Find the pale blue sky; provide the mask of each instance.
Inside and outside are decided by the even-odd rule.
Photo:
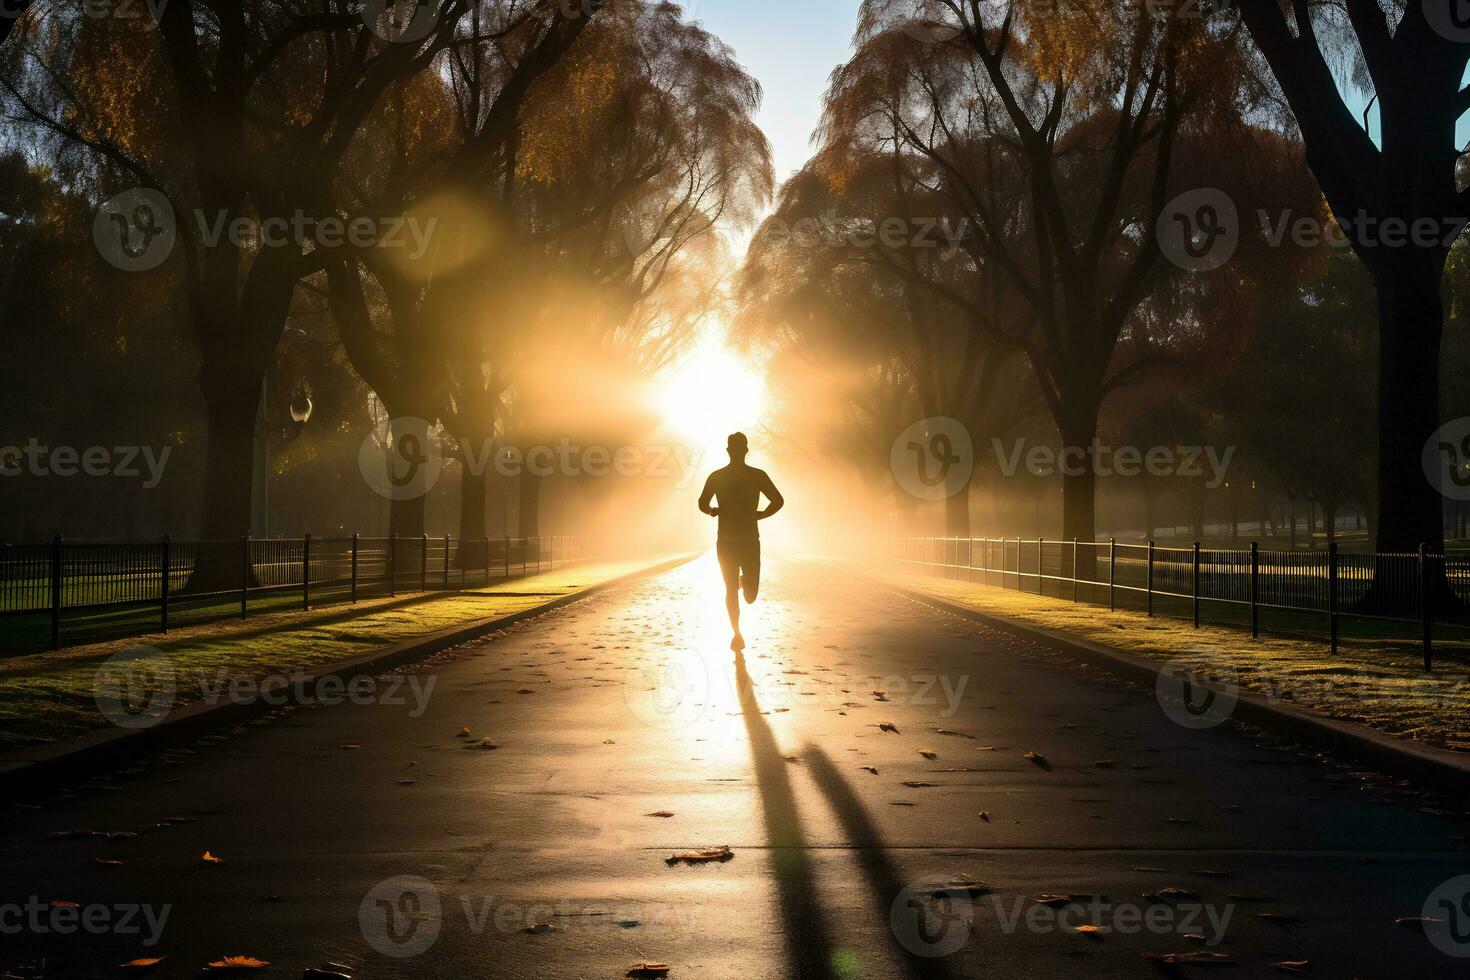
[[[831,70],[848,58],[860,0],[684,0],[685,13],[730,45],[741,63],[764,87],[764,101],[757,121],[772,142],[776,176],[782,181],[807,160],[811,153],[810,136],[820,120],[822,99]]]

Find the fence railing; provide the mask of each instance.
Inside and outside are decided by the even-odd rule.
[[[1156,545],[1012,538],[905,537],[892,539],[889,558],[912,570],[1077,601],[1190,617],[1197,627],[1203,614],[1227,608],[1235,613],[1229,620],[1259,636],[1262,612],[1291,613],[1315,621],[1328,636],[1332,653],[1337,653],[1343,620],[1373,620],[1414,625],[1422,648],[1426,670],[1432,669],[1434,625],[1470,626],[1470,556],[1439,554],[1422,547],[1415,553],[1341,553],[1335,544],[1318,552],[1266,551],[1253,542],[1248,548],[1216,549],[1161,547]]]
[[[149,543],[70,542],[60,537],[45,545],[0,545],[0,649],[55,648],[98,639],[167,630],[181,618],[190,623],[250,614],[251,610],[272,611],[431,590],[473,588],[595,558],[587,538],[576,536],[466,539],[444,536],[370,538],[354,536],[178,542],[168,537]]]

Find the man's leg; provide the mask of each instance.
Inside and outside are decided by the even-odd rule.
[[[732,648],[737,650],[743,647],[743,640],[740,633],[739,624],[740,576],[741,567],[738,549],[717,545],[717,554],[726,591],[726,606],[733,632]]]
[[[759,542],[750,546],[742,562],[742,585],[745,599],[747,603],[755,603],[759,591],[761,562]]]

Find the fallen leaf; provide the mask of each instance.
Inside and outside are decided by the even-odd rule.
[[[1206,951],[1193,951],[1191,952],[1146,952],[1142,954],[1148,960],[1167,965],[1192,965],[1217,966],[1231,965],[1235,962],[1229,954]]]
[[[465,726],[456,734],[455,738],[465,738],[469,736],[472,730],[469,726]]]
[[[884,722],[886,723],[880,723],[877,727],[883,732],[887,732],[896,734],[900,734],[900,733],[896,726],[891,723]]]
[[[989,811],[983,810],[979,812],[979,818],[983,821],[989,823],[991,819]]]
[[[475,747],[485,750],[491,750],[498,749],[500,746],[490,738],[486,737],[479,742],[475,743]]]
[[[547,923],[538,923],[538,924],[525,928],[524,932],[531,934],[543,934],[555,931],[555,927]]]
[[[158,957],[154,958],[139,958],[118,965],[118,969],[126,970],[136,972],[141,972],[149,970],[161,963],[167,957]]]
[[[260,970],[269,966],[269,962],[251,956],[233,955],[208,963],[205,969],[212,971],[247,971]]]
[[[902,785],[911,788],[930,788],[939,786],[940,784],[916,781],[905,781]]]
[[[1309,970],[1310,962],[1306,960],[1300,960],[1296,961],[1282,961],[1268,964],[1269,968],[1281,972],[1297,975],[1307,975]]]
[[[1024,754],[1024,758],[1032,762],[1040,768],[1048,772],[1053,768],[1044,755],[1033,751],[1028,751]]]
[[[1435,923],[1443,923],[1445,919],[1434,917],[1407,916],[1395,918],[1394,923],[1399,926],[1412,929],[1419,931],[1423,931],[1428,924]]]
[[[1074,931],[1079,934],[1083,935],[1096,940],[1101,939],[1105,931],[1103,928],[1092,924],[1084,924],[1075,927]]]
[[[206,850],[202,856],[201,861],[204,863],[218,865],[223,863],[222,859],[213,855],[210,851]]]
[[[733,859],[733,853],[730,847],[727,845],[702,851],[681,853],[677,853],[665,860],[667,864],[672,865],[679,863],[696,864],[714,862],[725,862]]]
[[[1288,926],[1300,924],[1302,920],[1293,916],[1269,912],[1256,913],[1257,918],[1269,923],[1280,926]]]
[[[868,766],[863,766],[859,768],[863,769],[862,770],[874,775],[878,775],[879,771],[876,767]]]
[[[974,896],[991,894],[992,889],[988,886],[966,876],[961,876],[925,889],[924,894],[935,898],[947,896],[956,896],[965,895]]]
[[[661,811],[656,811],[645,814],[645,816],[659,818],[670,818],[674,816],[674,812],[665,810],[659,810]]]
[[[937,758],[937,754],[931,749],[924,748],[917,751],[923,757],[929,760],[933,760]]]

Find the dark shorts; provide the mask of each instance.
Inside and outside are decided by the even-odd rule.
[[[760,541],[718,541],[716,550],[727,591],[743,587],[747,601],[753,601],[758,593],[760,570]]]

